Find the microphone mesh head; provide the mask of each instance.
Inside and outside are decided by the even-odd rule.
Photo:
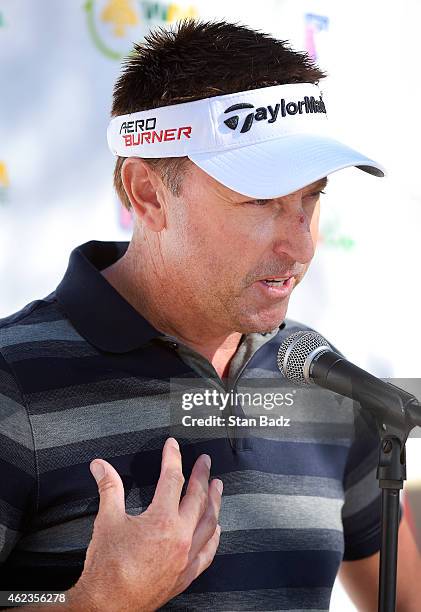
[[[331,351],[331,347],[325,338],[316,332],[303,330],[292,334],[286,338],[279,348],[277,356],[277,365],[282,374],[288,379],[296,382],[309,383],[304,374],[304,366],[307,358],[312,352],[318,348],[325,347]]]

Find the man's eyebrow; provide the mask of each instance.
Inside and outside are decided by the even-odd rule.
[[[307,189],[310,191],[315,190],[322,190],[327,186],[328,182],[328,177],[324,177],[318,181],[310,185],[309,185]]]

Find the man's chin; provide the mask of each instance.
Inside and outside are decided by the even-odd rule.
[[[255,313],[243,318],[237,331],[243,334],[254,333],[265,333],[273,330],[279,327],[285,319],[288,303],[284,304],[275,311],[272,310],[268,311]]]

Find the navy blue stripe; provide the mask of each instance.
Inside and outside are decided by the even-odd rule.
[[[208,569],[192,583],[185,593],[197,593],[233,591],[244,591],[258,589],[291,588],[301,588],[304,584],[307,588],[332,587],[341,558],[340,553],[331,551],[299,551],[266,552],[223,555],[217,555]],[[7,583],[9,589],[15,588],[20,584],[21,588],[30,589],[34,585],[44,584],[50,586],[68,588],[69,583],[64,584],[63,580],[78,579],[83,567],[70,567],[74,563],[80,563],[83,554],[75,553],[66,557],[68,565],[65,569],[59,567],[45,566],[41,555],[29,555],[25,552],[25,560],[32,559],[30,574],[16,579],[18,574],[25,573],[18,559],[10,559],[7,567],[15,566],[15,577],[14,584]],[[3,568],[1,574],[7,574],[7,568]],[[22,568],[18,573],[16,568]],[[40,590],[46,586],[39,586]]]
[[[47,359],[60,360],[81,358],[85,358],[93,355],[97,355],[97,351],[92,347],[83,341],[65,342],[58,340],[47,340],[37,342],[36,351],[36,359]],[[34,360],[34,342],[24,342],[3,347],[2,351],[9,362],[17,362],[29,359]]]
[[[38,566],[39,559],[33,558],[30,563],[20,564],[14,564],[10,561],[4,565],[0,565],[0,590],[37,591],[43,590],[53,592],[69,590],[78,581],[83,569],[83,563],[73,567],[69,565],[65,567],[61,567],[56,564],[52,564],[48,566]]]
[[[187,592],[226,591],[256,589],[265,589],[285,587],[300,587],[304,585],[309,588],[316,587],[332,587],[342,555],[337,552],[331,551],[301,551],[262,552],[226,555],[217,555],[209,568],[191,584]]]
[[[119,375],[124,378],[131,376],[148,379],[167,380],[187,375],[191,378],[198,378],[197,374],[192,370],[172,352],[172,358],[168,359],[168,353],[172,349],[159,345],[149,348],[147,352],[141,349],[126,355],[100,354],[90,357],[85,357],[82,362],[78,357],[62,359],[37,357],[31,360],[16,361],[14,365],[16,374],[21,381],[24,392],[28,394],[37,393],[74,385],[76,380],[78,385],[88,384],[92,385],[100,381],[114,380],[118,383]]]
[[[28,507],[33,501],[27,496],[34,496],[36,483],[34,478],[25,472],[19,469],[14,465],[5,461],[0,458],[1,492],[2,499],[19,511],[32,510]]]

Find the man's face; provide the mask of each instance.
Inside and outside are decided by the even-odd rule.
[[[176,197],[167,192],[166,203],[166,228],[160,233],[159,246],[166,276],[177,296],[202,318],[204,326],[211,321],[217,329],[244,333],[268,331],[278,326],[284,320],[291,292],[303,277],[313,256],[318,235],[319,205],[320,192],[326,184],[326,178],[284,197],[271,200],[255,200],[235,192],[219,183],[192,163],[182,181],[181,195]]]

